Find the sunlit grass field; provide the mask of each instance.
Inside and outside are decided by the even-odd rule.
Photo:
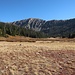
[[[46,38],[48,39],[42,38],[43,39],[36,38],[38,39],[30,38],[20,37],[16,37],[2,38],[1,36],[0,43],[0,75],[75,75],[75,43],[75,39],[70,39],[64,38],[66,39],[56,38]]]

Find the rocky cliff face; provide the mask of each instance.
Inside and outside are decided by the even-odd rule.
[[[24,28],[31,29],[37,31],[41,31],[42,24],[43,25],[44,25],[46,21],[39,19],[34,18],[31,18],[27,19],[18,21],[11,23],[13,24],[24,27]]]

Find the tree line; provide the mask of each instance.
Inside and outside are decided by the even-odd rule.
[[[67,32],[63,33],[65,32],[62,33],[62,31],[60,32],[61,34],[62,35],[54,34],[54,36],[50,34],[48,34],[41,32],[37,32],[30,29],[26,29],[26,28],[14,25],[7,23],[0,22],[0,36],[8,37],[8,35],[15,36],[17,35],[22,36],[36,38],[42,38],[53,37],[57,37],[66,38],[64,37],[69,38],[75,38],[75,33],[73,32]]]

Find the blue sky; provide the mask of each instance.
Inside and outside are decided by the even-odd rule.
[[[19,20],[30,18],[38,18],[46,20],[51,20],[55,19],[59,20],[62,19],[66,19],[75,18],[75,0],[0,0],[0,21],[6,22],[10,22],[14,21]]]

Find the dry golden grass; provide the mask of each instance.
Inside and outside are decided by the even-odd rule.
[[[52,38],[48,38],[48,39],[33,39],[36,40],[35,42],[27,41],[29,42],[18,42],[20,41],[14,42],[0,42],[0,75],[75,75],[75,44],[74,39],[59,39],[59,41],[57,37],[57,39]],[[30,40],[28,39],[33,40],[32,38],[22,38],[25,40]],[[10,37],[11,39],[15,37]],[[6,39],[8,39],[7,37]]]
[[[2,37],[0,37],[0,41],[6,41],[6,38]]]
[[[59,41],[64,42],[62,41],[66,42],[70,42],[69,41],[75,42],[75,37],[74,39],[62,38],[33,38],[21,36],[7,36],[9,37],[4,38],[6,37],[0,37],[0,41],[15,42],[30,42],[43,41],[53,41],[51,42],[55,41]]]

